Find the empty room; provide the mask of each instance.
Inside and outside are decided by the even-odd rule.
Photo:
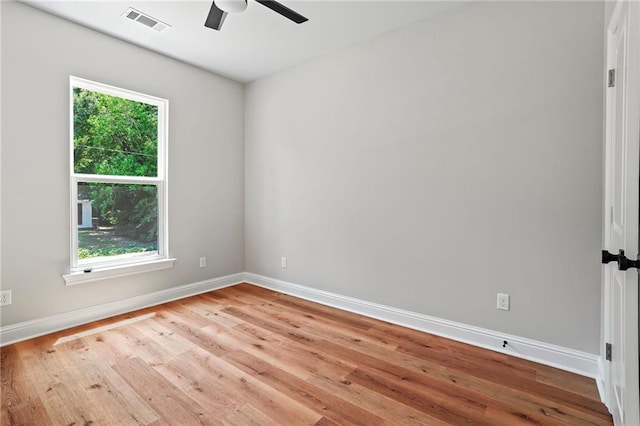
[[[0,2],[0,425],[507,425],[640,425],[638,349],[638,291],[640,199],[640,2],[632,0],[592,1],[258,0],[130,1],[12,0]]]

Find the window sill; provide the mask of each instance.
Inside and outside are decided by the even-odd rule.
[[[118,266],[114,266],[102,268],[93,268],[91,272],[77,271],[62,275],[67,286],[80,284],[131,275],[146,272],[172,268],[176,258],[155,260],[134,264]]]

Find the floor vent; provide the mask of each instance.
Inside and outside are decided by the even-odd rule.
[[[159,32],[169,27],[169,25],[160,21],[159,20],[132,8],[129,8],[121,15],[131,20],[135,21],[155,30]]]

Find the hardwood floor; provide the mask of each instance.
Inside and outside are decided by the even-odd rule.
[[[484,425],[555,424],[574,425],[611,425],[611,417],[599,400],[594,380],[541,365],[382,322],[248,285],[243,284],[1,348],[1,425],[10,425],[272,425]]]

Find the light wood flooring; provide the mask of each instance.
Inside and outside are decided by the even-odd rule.
[[[1,425],[10,425],[270,425],[515,425],[524,424],[611,425],[611,418],[599,399],[594,380],[556,369],[276,293],[246,283],[1,348]]]

